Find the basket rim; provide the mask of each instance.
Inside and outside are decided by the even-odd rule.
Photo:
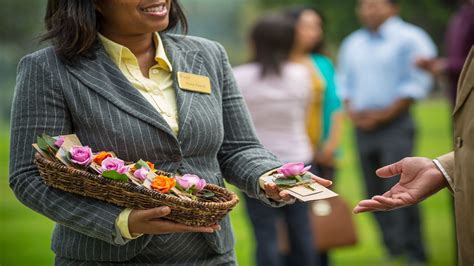
[[[85,178],[93,179],[96,181],[117,186],[129,192],[144,194],[157,200],[165,201],[185,207],[196,208],[203,208],[221,210],[226,210],[235,206],[239,201],[238,196],[233,192],[227,189],[214,184],[208,184],[204,187],[210,190],[219,192],[225,194],[226,197],[230,197],[230,200],[223,202],[207,202],[195,201],[188,199],[183,199],[173,196],[155,191],[142,186],[139,186],[130,182],[120,182],[105,178],[100,175],[92,173],[65,165],[58,162],[55,162],[45,157],[37,152],[35,155],[35,160],[49,168],[56,169],[70,173],[74,175],[81,176]],[[158,169],[157,173],[169,176],[172,174]]]

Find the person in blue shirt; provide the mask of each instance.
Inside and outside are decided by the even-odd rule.
[[[340,50],[338,70],[338,92],[343,101],[347,112],[356,129],[356,139],[359,157],[365,181],[368,197],[382,194],[396,184],[397,180],[381,181],[375,174],[376,169],[412,155],[414,144],[415,126],[410,113],[410,108],[416,101],[426,96],[434,83],[430,75],[417,67],[415,62],[420,58],[435,58],[436,48],[429,36],[421,29],[404,21],[398,16],[399,8],[396,0],[359,0],[357,10],[359,18],[364,27],[351,34],[344,40]],[[376,220],[380,228],[389,257],[397,259],[402,256],[414,263],[424,263],[427,259],[422,237],[420,212],[416,205],[388,213],[374,213]]]

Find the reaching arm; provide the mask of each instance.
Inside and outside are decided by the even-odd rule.
[[[434,194],[449,184],[442,173],[430,159],[418,157],[412,157],[406,158],[396,163],[389,165],[377,170],[377,175],[383,178],[387,178],[400,174],[400,181],[384,194],[375,196],[371,199],[363,200],[353,209],[355,213],[374,211],[387,211],[415,204]]]

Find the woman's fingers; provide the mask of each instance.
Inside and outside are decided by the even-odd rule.
[[[280,190],[276,184],[272,183],[268,183],[264,185],[265,192],[267,197],[279,202],[283,202],[288,203],[290,204],[295,202],[295,198],[294,198],[286,191],[285,190],[281,191]]]
[[[216,224],[211,226],[206,227],[202,226],[189,226],[162,219],[162,218],[166,216],[172,211],[168,206],[157,207],[157,208],[142,210],[133,210],[129,217],[129,229],[131,233],[138,234],[142,233],[149,234],[181,233],[186,232],[212,233],[221,229],[220,225]]]
[[[332,185],[332,181],[322,178],[312,174],[312,179],[319,184],[325,187],[328,187]]]
[[[151,208],[153,209],[139,210],[133,210],[129,217],[133,217],[136,220],[141,221],[155,219],[163,217],[167,215],[171,212],[171,209],[167,206],[161,206],[163,207]]]
[[[279,195],[279,190],[277,186],[275,184],[271,183],[267,183],[264,185],[266,196],[274,200],[279,201],[281,200],[281,197]]]
[[[161,219],[159,220],[152,221],[152,224],[153,228],[156,228],[158,234],[169,233],[181,233],[188,232],[209,233],[213,233],[218,230],[220,230],[220,226],[219,225],[215,225],[207,227],[189,226]]]
[[[287,191],[281,191],[279,194],[280,197],[282,201],[284,201],[288,203],[295,201],[295,197],[294,199]]]

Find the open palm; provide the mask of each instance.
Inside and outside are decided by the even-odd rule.
[[[370,199],[360,201],[358,205],[354,209],[355,213],[375,211],[387,211],[411,205],[419,202],[443,188],[447,186],[447,182],[440,171],[430,159],[418,157],[406,158],[396,163],[384,167],[377,170],[377,175],[383,178],[393,177],[400,174],[400,181],[384,194],[375,196]]]

